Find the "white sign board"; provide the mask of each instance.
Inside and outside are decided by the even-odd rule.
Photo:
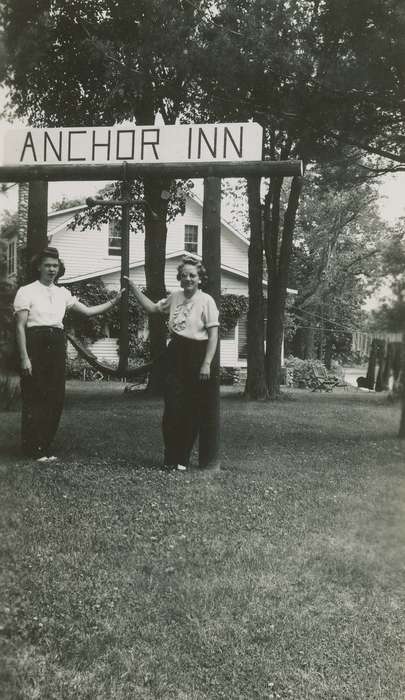
[[[3,165],[17,165],[94,164],[121,163],[125,161],[129,163],[217,162],[238,161],[245,162],[262,160],[262,150],[263,132],[261,125],[253,123],[244,123],[160,126],[116,125],[112,127],[83,127],[39,129],[9,129],[4,132],[3,140]]]

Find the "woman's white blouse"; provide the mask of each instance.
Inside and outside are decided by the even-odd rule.
[[[206,340],[208,337],[208,328],[212,327],[219,326],[218,314],[218,310],[214,300],[210,295],[200,290],[196,291],[191,298],[185,297],[183,290],[172,292],[167,298],[157,302],[160,312],[169,315],[169,329],[176,334],[192,339],[199,340]]]
[[[15,312],[26,310],[28,311],[27,327],[42,326],[47,326],[63,328],[63,319],[67,309],[73,307],[76,301],[76,297],[73,297],[69,290],[64,287],[59,287],[53,284],[49,286],[43,284],[38,280],[30,284],[21,287],[17,292],[14,302],[14,308]]]

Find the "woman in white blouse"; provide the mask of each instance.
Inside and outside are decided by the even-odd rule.
[[[80,302],[64,287],[55,284],[60,276],[65,273],[57,248],[47,247],[32,260],[33,273],[38,278],[30,284],[20,287],[14,301],[14,307],[16,319],[16,338],[20,358],[22,409],[22,448],[25,455],[43,461],[56,459],[49,451],[58,427],[63,407],[65,391],[65,355],[66,343],[63,328],[63,321],[67,308],[87,316],[104,313],[118,302],[121,296],[122,291],[112,300],[102,304],[90,307]]]
[[[210,370],[218,342],[218,310],[213,298],[198,288],[206,278],[206,273],[202,264],[191,256],[185,256],[179,268],[177,277],[182,288],[172,293],[166,298],[155,303],[143,294],[138,287],[129,280],[130,286],[140,304],[148,314],[163,314],[169,316],[169,328],[171,337],[166,354],[166,369],[164,393],[164,411],[162,425],[164,444],[164,469],[186,470],[189,465],[191,451],[200,429],[201,419],[203,414],[202,407],[206,399],[207,384],[210,380]]]

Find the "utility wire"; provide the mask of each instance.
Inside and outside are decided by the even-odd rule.
[[[320,320],[329,324],[338,330],[340,329],[343,331],[353,333],[353,332],[360,333],[367,335],[369,335],[368,333],[359,329],[355,327],[350,327],[340,323],[324,317],[319,314],[313,313],[303,310],[296,309],[293,313],[296,313],[312,317]],[[330,329],[325,329],[324,327],[324,331],[334,332]]]
[[[5,185],[0,188],[0,192],[1,194],[5,194],[7,191],[16,186],[17,186],[18,183],[14,183],[7,186],[5,186]]]

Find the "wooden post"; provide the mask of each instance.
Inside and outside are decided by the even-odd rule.
[[[203,263],[207,270],[208,276],[208,283],[206,291],[213,297],[218,307],[220,303],[221,285],[221,244],[220,240],[221,226],[221,179],[217,177],[207,177],[204,182],[203,225],[202,250]],[[211,366],[211,376],[209,384],[207,402],[204,406],[204,413],[199,442],[199,467],[214,469],[220,467],[219,444],[220,420],[220,342]]]
[[[44,181],[33,181],[29,183],[28,204],[27,231],[27,262],[48,245],[47,230],[48,192],[48,182]]]
[[[130,247],[129,243],[130,235],[130,219],[129,215],[130,205],[130,188],[128,182],[123,182],[121,195],[123,200],[122,206],[121,229],[121,275],[120,279],[121,289],[125,288],[127,292],[122,295],[120,302],[120,344],[118,374],[124,376],[128,367],[129,347],[129,305],[128,282],[123,277],[129,277],[129,263]]]

